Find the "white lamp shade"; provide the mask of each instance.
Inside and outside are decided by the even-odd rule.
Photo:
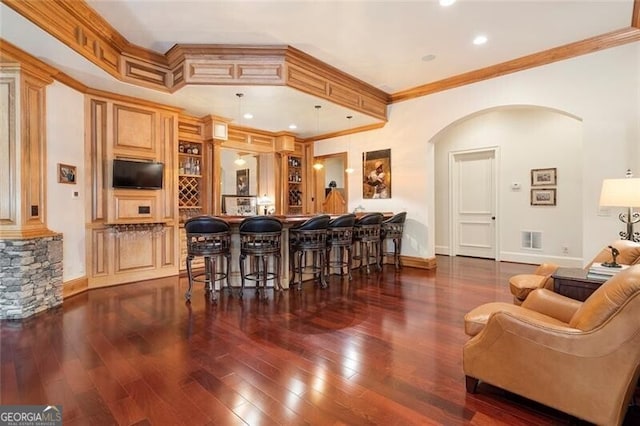
[[[606,179],[603,181],[600,199],[600,206],[622,207],[640,207],[640,178],[624,178],[620,179]]]

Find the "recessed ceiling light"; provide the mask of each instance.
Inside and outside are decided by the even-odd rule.
[[[485,44],[488,40],[488,38],[484,35],[479,35],[474,38],[473,43],[475,45],[481,45]]]
[[[436,57],[436,56],[432,54],[429,54],[422,57],[421,60],[426,62],[433,61]]]
[[[251,119],[253,118],[253,114],[249,113],[246,113],[242,116],[246,119]]]
[[[297,129],[297,125],[295,124],[291,124],[287,127],[292,130]]]
[[[456,0],[439,0],[439,4],[444,7],[450,6],[456,2]]]

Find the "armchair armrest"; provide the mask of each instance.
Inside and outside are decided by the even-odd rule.
[[[564,322],[568,324],[575,313],[582,305],[582,302],[569,298],[546,289],[537,289],[530,293],[526,300],[523,302],[522,307],[538,312]]]

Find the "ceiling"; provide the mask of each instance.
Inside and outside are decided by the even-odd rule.
[[[388,0],[373,1],[345,0],[266,0],[256,1],[234,0],[219,1],[215,0],[87,0],[89,4],[132,44],[164,54],[175,44],[221,44],[290,45],[377,88],[391,94],[630,26],[632,20],[633,0],[558,0],[513,1],[460,0],[448,7],[441,7],[437,0],[410,1]],[[0,35],[6,40],[90,87],[141,98],[183,108],[186,113],[196,116],[212,114],[229,118],[242,125],[270,131],[287,131],[289,124],[295,123],[299,128],[291,131],[303,138],[379,123],[379,120],[286,87],[264,86],[186,86],[172,95],[120,82],[3,4],[0,8]],[[487,43],[479,46],[472,44],[473,37],[481,34],[487,37]],[[239,117],[247,111],[255,117],[250,120]],[[236,93],[244,94],[240,101]]]

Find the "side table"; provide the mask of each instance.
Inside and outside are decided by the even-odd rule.
[[[564,268],[560,267],[556,271],[552,276],[554,280],[554,291],[559,294],[581,301],[585,300],[606,281],[588,278],[587,277],[587,270],[579,268]]]

